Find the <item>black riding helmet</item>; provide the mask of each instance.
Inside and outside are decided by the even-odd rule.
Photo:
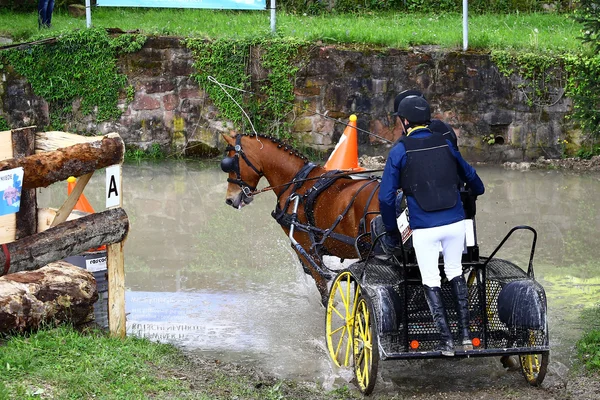
[[[423,97],[417,96],[408,96],[400,102],[397,112],[397,115],[409,121],[410,124],[429,124],[431,119],[431,112],[429,104]]]
[[[394,106],[392,114],[397,116],[398,107],[401,101],[407,97],[410,96],[416,96],[425,98],[424,97],[421,91],[415,90],[404,90],[395,97],[394,102]]]

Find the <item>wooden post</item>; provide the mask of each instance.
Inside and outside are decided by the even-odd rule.
[[[91,178],[93,172],[82,176],[77,182],[72,192],[57,212],[55,218],[50,227],[53,227],[67,220],[77,202],[85,187]]]
[[[107,245],[108,301],[108,310],[109,330],[111,335],[116,337],[125,338],[126,334],[125,297],[124,270],[124,255],[123,250],[124,240],[118,243]],[[118,173],[119,175],[117,180],[119,184],[117,188],[119,199],[119,205],[111,208],[122,208],[122,168],[119,164]],[[107,197],[110,192],[110,181],[107,176],[107,183],[105,191]],[[107,168],[108,175],[110,168]]]
[[[16,216],[16,227],[15,240],[26,237],[37,232],[37,200],[35,188],[22,189],[20,204],[20,209]],[[31,126],[12,130],[13,158],[17,158],[29,156],[35,154],[35,132],[37,128],[35,126]]]
[[[16,214],[5,215],[0,216],[0,243],[7,243],[15,240],[16,232]],[[12,133],[11,131],[0,132],[0,161],[13,158]]]
[[[123,247],[124,241],[118,243],[109,245],[107,247],[108,288],[108,308],[109,330],[111,335],[116,337],[125,338],[126,334],[125,296],[124,271],[124,264]]]

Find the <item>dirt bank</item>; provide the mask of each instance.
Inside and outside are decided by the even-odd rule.
[[[490,372],[488,384],[471,385],[463,383],[469,380],[468,369],[458,368],[455,374],[450,374],[444,382],[433,379],[425,386],[409,381],[393,384],[383,377],[379,377],[375,391],[369,398],[376,400],[416,399],[420,400],[439,399],[459,400],[470,399],[492,400],[501,399],[562,400],[594,400],[600,398],[600,376],[590,376],[574,370],[568,371],[564,366],[551,363],[548,374],[541,387],[537,388],[529,386],[521,376],[520,369],[508,370],[499,367]],[[231,394],[228,388],[223,382],[233,382],[246,388],[247,397],[236,397],[240,399],[296,399],[301,400],[358,399],[363,398],[353,385],[336,384],[334,388],[327,390],[312,382],[299,382],[292,380],[281,380],[267,372],[238,365],[209,360],[194,355],[187,355],[181,369],[175,372],[179,379],[188,382],[193,389],[194,395],[217,399],[231,399]],[[433,360],[423,360],[409,364],[416,374],[422,374],[422,370],[434,370],[446,363],[453,361]]]
[[[557,159],[546,159],[542,157],[533,162],[522,162],[518,163],[514,162],[508,162],[503,164],[505,168],[522,170],[535,169],[559,169],[576,171],[581,172],[596,172],[600,171],[600,156],[595,156],[590,159],[571,158]]]

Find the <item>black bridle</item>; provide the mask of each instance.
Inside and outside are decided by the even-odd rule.
[[[241,141],[242,136],[238,134],[236,137],[236,142],[235,146],[228,145],[225,150],[228,154],[229,151],[235,151],[234,157],[226,156],[221,162],[221,169],[227,173],[236,173],[236,179],[227,178],[227,182],[238,184],[246,197],[251,197],[253,192],[256,191],[256,187],[249,184],[242,179],[239,162],[240,157],[244,160],[246,164],[258,174],[259,178],[263,176],[263,173],[254,166],[246,155],[242,150]]]

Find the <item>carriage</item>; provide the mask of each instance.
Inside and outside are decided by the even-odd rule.
[[[379,360],[441,358],[441,352],[434,350],[439,337],[423,292],[418,265],[408,235],[405,243],[392,255],[381,254],[377,196],[379,176],[356,176],[346,171],[328,171],[309,162],[307,158],[275,138],[259,135],[237,135],[233,137],[223,136],[228,144],[221,167],[229,176],[226,204],[239,209],[250,203],[256,194],[271,190],[277,195],[277,202],[272,215],[285,231],[305,270],[314,280],[326,310],[325,332],[328,351],[334,363],[340,367],[353,367],[357,387],[366,395],[374,390]],[[475,201],[464,191],[465,222],[472,230],[465,243],[462,262],[469,293],[469,328],[473,341],[473,350],[456,350],[454,358],[498,356],[506,366],[516,355],[528,384],[539,386],[545,377],[549,360],[549,346],[546,299],[542,286],[535,280],[533,266],[537,232],[530,226],[518,226],[511,229],[489,257],[481,256],[476,240]],[[510,261],[494,257],[516,231],[529,231],[532,236],[528,266],[526,271]],[[452,305],[452,295],[448,282],[443,280],[441,289],[450,327],[456,340],[458,336],[457,316]],[[332,271],[324,265],[322,258],[326,254],[341,258],[358,260],[345,269]],[[257,190],[258,181],[264,176],[271,186]]]
[[[441,358],[442,353],[433,349],[440,338],[425,298],[414,250],[406,244],[392,256],[377,256],[371,249],[363,258],[340,271],[333,281],[326,309],[326,340],[329,353],[336,366],[353,367],[356,385],[363,394],[368,395],[374,390],[379,360]],[[463,253],[463,271],[467,279],[469,298],[470,331],[473,342],[473,350],[457,350],[454,358],[499,356],[502,363],[508,367],[512,361],[511,356],[518,356],[522,373],[529,384],[536,386],[541,384],[545,376],[549,360],[549,344],[545,293],[541,285],[534,279],[533,262],[537,232],[530,226],[517,226],[512,228],[489,257],[480,256],[477,243],[468,243]],[[509,261],[494,257],[515,231],[531,231],[532,240],[527,271]],[[457,343],[458,317],[454,309],[451,289],[447,280],[443,280],[441,290],[450,328]],[[381,235],[369,234],[374,239],[372,249],[376,248]],[[440,272],[443,277],[443,263],[440,259]]]

